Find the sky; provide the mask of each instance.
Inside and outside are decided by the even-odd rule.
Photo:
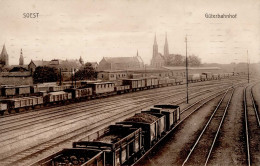
[[[75,1],[71,0],[0,0],[0,29],[1,33],[0,38],[0,50],[5,43],[9,58],[9,63],[16,66],[19,62],[20,51],[22,47],[26,65],[32,60],[71,59],[79,59],[80,55],[85,62],[98,62],[104,57],[125,57],[136,56],[137,49],[145,64],[149,64],[152,57],[153,41],[156,33],[159,52],[163,53],[164,42],[166,32],[168,37],[169,51],[172,54],[180,54],[185,55],[185,37],[187,34],[187,39],[188,55],[196,55],[200,57],[203,63],[232,63],[247,62],[247,49],[250,63],[260,62],[260,0],[254,0],[206,0],[108,0],[79,0]],[[236,18],[206,18],[204,14],[236,14]],[[24,18],[24,13],[39,13],[38,18]]]

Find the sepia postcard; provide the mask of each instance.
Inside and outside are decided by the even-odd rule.
[[[7,166],[80,166],[108,166],[131,165],[159,166],[210,165],[260,165],[260,113],[259,109],[260,101],[260,0],[80,0],[0,0],[0,166]]]

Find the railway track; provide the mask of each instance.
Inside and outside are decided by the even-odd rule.
[[[238,78],[231,78],[233,79],[223,80],[213,80],[209,82],[208,81],[204,82],[202,82],[192,83],[190,87],[198,87],[202,86],[209,85],[213,86],[219,84],[223,84],[223,82],[227,84],[235,80],[241,80]],[[16,115],[18,115],[30,112],[32,110],[28,109],[30,110],[19,112],[20,113],[15,113],[7,114],[2,117],[0,117],[1,118],[8,117]],[[37,111],[45,109],[50,109],[54,108],[54,109],[58,106],[56,105],[51,105],[53,106],[49,106],[38,108],[36,108],[32,111]],[[165,91],[167,91],[165,86],[164,90],[165,88]],[[185,85],[181,85],[179,86],[183,86]],[[139,92],[141,91],[136,91]]]
[[[66,112],[61,112],[60,114],[56,115],[51,115],[51,117],[47,116],[40,116],[40,119],[35,117],[30,118],[34,121],[31,121],[19,124],[18,122],[23,121],[25,120],[21,119],[20,119],[14,122],[3,123],[1,124],[2,128],[1,132],[0,133],[1,134],[24,128],[25,127],[29,127],[33,125],[34,130],[37,124],[41,125],[44,122],[48,122],[48,121],[69,116],[74,116],[74,119],[81,118],[82,116],[81,114],[76,116],[75,113],[85,113],[84,116],[88,115],[92,115],[94,113],[102,113],[103,111],[101,110],[93,112],[93,109],[96,110],[105,106],[106,107],[110,106],[110,107],[114,108],[118,108],[118,105],[116,106],[112,106],[113,104],[119,104],[120,107],[120,103],[116,102],[109,102],[104,105],[100,104],[94,105],[87,107],[86,106],[87,111],[88,109],[87,114],[85,108],[82,106],[74,108],[73,110]],[[200,91],[194,94],[194,95],[198,94],[197,95],[203,94],[203,93],[212,91],[218,88],[219,87],[214,87],[216,88],[212,88],[205,90]],[[177,92],[173,92],[176,94],[180,94],[184,91],[179,91]],[[63,122],[64,122],[64,120],[62,121],[57,121],[56,123],[57,125]],[[4,140],[3,135],[2,136],[0,139],[0,141],[3,141]],[[7,124],[12,124],[12,126],[5,127],[5,125],[9,125]],[[50,124],[53,126],[56,124]],[[139,98],[139,96],[135,98]],[[24,134],[26,133],[22,133],[20,134]],[[126,102],[123,103],[126,104]],[[167,94],[162,94],[165,95]],[[39,129],[38,127],[37,130]]]
[[[183,165],[194,165],[192,164],[199,165],[207,165],[208,160],[211,154],[212,150],[214,146],[224,119],[226,115],[226,112],[228,108],[234,92],[233,88],[229,89],[228,89],[219,102],[217,106],[211,115],[208,121],[203,128],[200,133],[194,144],[191,146],[190,150],[182,164]]]
[[[256,84],[252,85],[248,85],[248,86],[244,88],[244,94],[243,92],[244,98],[244,126],[245,124],[244,130],[246,146],[247,161],[247,165],[249,166],[254,165],[259,165],[260,163],[260,158],[259,154],[260,146],[259,144],[260,136],[259,110],[257,110],[255,103],[255,101],[252,89]]]
[[[43,126],[45,127],[35,129],[35,124],[38,124],[36,123],[31,123],[27,124],[26,122],[26,126],[28,126],[34,125],[34,126],[33,130],[28,131],[21,133],[17,133],[14,135],[10,137],[1,137],[0,140],[2,142],[1,145],[7,145],[6,141],[9,144],[15,143],[17,140],[16,141],[17,136],[25,135],[26,134],[30,134],[28,137],[31,137],[42,133],[36,132],[38,131],[48,127],[48,130],[54,129],[54,128],[66,125],[71,125],[76,122],[83,121],[96,115],[96,114],[110,112],[114,109],[123,109],[121,108],[125,107],[125,103],[121,104],[117,103],[117,105],[115,106],[111,105],[109,110],[106,111],[102,110],[98,110],[96,109],[98,108],[94,107],[85,114],[83,115],[85,116],[79,115],[75,117],[74,116],[74,120],[69,122],[65,121],[53,123],[52,122],[51,126]],[[14,132],[14,130],[25,127],[25,126],[19,126],[19,128],[18,127],[12,128],[3,128],[3,131],[4,133],[9,132]],[[207,92],[214,91],[214,89],[210,89],[202,91],[192,94],[191,98],[192,97],[197,97],[197,96]],[[53,119],[46,118],[47,121]],[[71,116],[68,114],[64,115],[67,116]],[[35,133],[32,135],[29,133]],[[39,123],[42,123],[40,120]],[[83,112],[85,112],[84,109]],[[129,103],[132,104],[134,103]],[[76,108],[79,109],[81,108]],[[49,128],[52,127],[51,129]],[[25,136],[24,139],[26,138]],[[51,118],[53,118],[52,116]],[[56,118],[55,116],[54,118]],[[15,141],[12,141],[13,140]]]
[[[21,116],[17,115],[20,118],[10,117],[14,119],[1,119],[0,124],[1,126],[6,124],[17,123],[17,122],[31,119],[35,119],[36,117],[40,117],[51,114],[55,114],[55,113],[64,111],[65,110],[71,109],[88,106],[93,105],[95,105],[105,103],[109,101],[118,101],[119,98],[121,100],[119,101],[129,100],[130,95],[131,95],[131,98],[136,97],[134,96],[139,96],[139,94],[132,93],[134,94],[131,94],[119,96],[113,96],[111,100],[111,98],[107,98],[97,101],[98,100],[94,100],[86,102],[77,103],[70,105],[61,106],[59,107],[49,108],[48,111],[37,112],[37,113],[26,115]],[[170,89],[170,87],[164,87],[166,88],[162,91],[159,91],[159,89],[153,89],[156,90],[151,92],[143,91],[142,96],[145,97],[149,96],[153,94],[157,94],[158,92],[163,93],[163,92],[167,93],[171,92],[172,93],[178,93],[183,91],[184,90],[180,91],[178,88],[175,92],[174,90],[176,89]],[[191,90],[195,88],[199,88],[196,86],[195,87],[191,87]],[[207,87],[215,87],[215,85],[211,85]],[[231,85],[227,83],[228,84],[221,84],[224,85]]]
[[[17,160],[17,156],[16,157],[11,157],[13,158],[5,161],[7,162],[4,163],[10,164],[14,164],[24,159],[26,157],[27,154],[27,159],[29,157],[31,157],[31,155],[28,156],[28,154],[35,154],[45,150],[46,148],[46,146],[49,147],[49,148],[54,146],[55,145],[50,145],[51,143],[57,145],[57,140],[59,143],[64,142],[60,140],[56,138],[55,137],[55,141],[53,140],[48,141],[47,145],[46,144],[41,146],[43,147],[41,151],[39,146],[35,147],[35,148],[37,152],[34,153],[33,150],[33,148],[30,148],[30,150],[25,151],[19,154],[15,154],[19,156],[20,156],[20,159]],[[78,135],[69,137],[72,139],[76,137],[78,137]],[[99,126],[92,125],[94,126],[92,130],[98,127]],[[119,117],[117,116],[113,116],[118,120]],[[165,98],[167,98],[170,96],[165,96]],[[128,113],[130,114],[129,112],[125,111],[128,115]],[[138,111],[138,109],[140,107],[136,107]],[[122,116],[125,118],[126,115]],[[89,130],[85,132],[90,132]],[[16,160],[15,162],[14,159],[15,158],[16,158],[15,160]],[[104,125],[103,123],[102,127]],[[154,102],[153,100],[152,102]],[[147,105],[149,105],[148,103]],[[25,153],[26,155],[24,155]]]
[[[217,99],[219,96],[224,94],[226,90],[227,89],[223,89],[211,94],[205,97],[203,97],[199,100],[190,105],[189,105],[181,110],[181,119],[170,132],[166,135],[164,136],[166,137],[174,130],[180,126],[185,120],[191,117],[195,112],[199,110],[205,105],[211,101]],[[142,161],[146,156],[149,156],[149,152],[150,154],[157,145],[161,143],[159,141],[157,144],[152,147],[149,151],[145,153],[145,155],[141,158],[134,164],[132,165],[141,165],[143,164]],[[232,86],[231,86],[227,88],[232,88]],[[176,104],[181,104],[179,103],[173,103]],[[237,87],[239,85],[238,83]],[[149,160],[149,157],[148,158]]]

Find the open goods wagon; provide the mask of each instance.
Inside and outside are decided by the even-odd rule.
[[[83,140],[78,142],[74,142],[73,145],[74,148],[88,148],[100,150],[104,150],[106,158],[105,164],[108,166],[115,166],[124,165],[127,161],[134,160],[136,154],[140,152],[142,149],[142,131],[140,128],[136,128],[130,125],[112,125],[107,128],[107,129],[105,133],[96,139],[92,141],[85,141]]]
[[[130,85],[119,85],[121,86],[117,85],[119,86],[115,86],[115,92],[119,93],[117,94],[128,92],[130,91]]]
[[[47,93],[49,94],[45,96],[45,102],[46,104],[49,103],[66,102],[65,101],[72,99],[72,95],[73,94],[62,91],[58,91],[60,92],[53,92]]]
[[[105,153],[102,151],[94,149],[73,148],[72,148],[70,149],[64,149],[48,157],[33,164],[32,166],[105,166]]]
[[[0,113],[2,116],[7,109],[7,104],[5,103],[1,103],[1,100],[0,103]]]
[[[11,112],[12,110],[16,110],[14,111],[19,112],[21,108],[33,108],[35,106],[44,104],[43,103],[43,97],[39,96],[39,97],[34,96],[32,97],[25,97],[17,98],[5,99],[0,102],[5,103],[9,106],[7,108],[8,112]]]
[[[140,113],[136,114],[132,117],[128,118],[121,122],[116,123],[119,124],[131,125],[134,127],[138,128],[142,128],[143,134],[143,142],[142,140],[145,149],[147,150],[148,149],[159,139],[157,138],[161,135],[158,132],[158,126],[160,126],[159,118],[153,115],[145,113]]]
[[[160,123],[158,123],[156,128],[157,128],[158,137],[161,137],[166,131],[166,116],[160,113],[152,112],[150,110],[148,111],[143,111],[140,113],[145,113],[150,114],[158,118],[158,122]]]

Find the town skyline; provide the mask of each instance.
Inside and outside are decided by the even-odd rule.
[[[129,57],[136,56],[137,49],[145,64],[150,64],[153,52],[153,44],[154,36],[156,33],[159,53],[163,53],[164,48],[165,32],[168,35],[169,53],[185,55],[185,36],[188,35],[188,55],[193,54],[199,56],[203,63],[212,63],[216,62],[225,64],[234,62],[237,63],[247,61],[246,51],[248,50],[251,63],[256,63],[260,61],[260,23],[259,19],[260,11],[260,2],[251,0],[251,3],[241,0],[236,4],[224,1],[205,3],[199,0],[198,2],[191,5],[189,0],[183,2],[175,1],[170,1],[162,2],[153,0],[149,3],[145,2],[117,1],[106,2],[102,1],[85,1],[71,2],[58,0],[54,2],[50,1],[8,1],[4,0],[0,2],[3,7],[0,13],[2,35],[0,37],[0,43],[1,47],[5,44],[9,57],[10,65],[19,64],[20,49],[23,49],[24,63],[27,64],[32,60],[71,59],[79,59],[80,55],[85,61],[92,61],[100,62],[103,57]],[[237,18],[221,19],[204,18],[206,13],[225,13],[237,14]],[[24,12],[35,12],[39,13],[38,18],[23,18]],[[243,5],[243,9],[239,7]]]

